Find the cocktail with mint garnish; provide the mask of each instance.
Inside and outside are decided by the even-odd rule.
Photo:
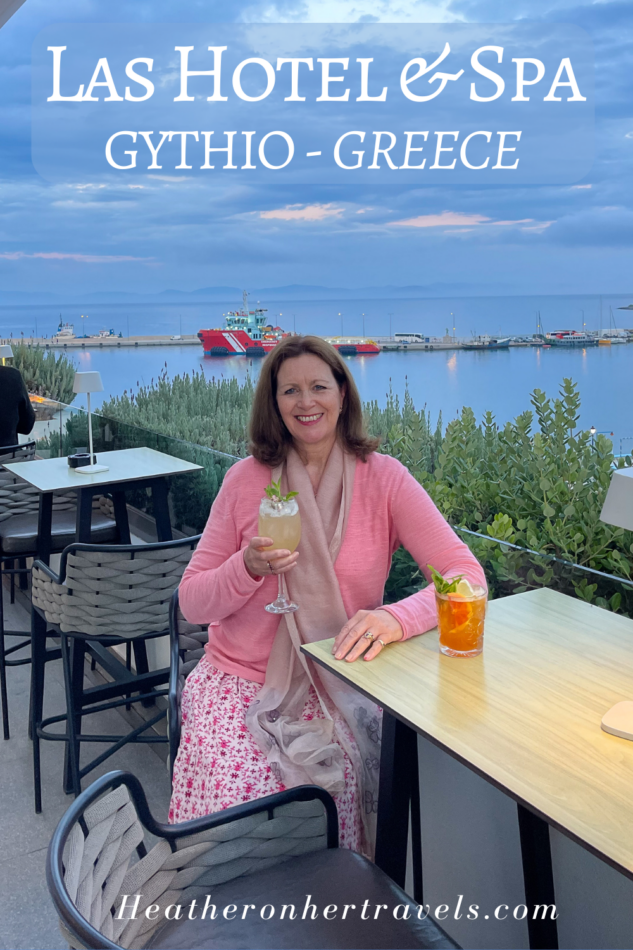
[[[445,578],[430,565],[428,565],[435,587],[436,603],[437,607],[440,651],[448,656],[471,657],[480,654],[483,649],[484,624],[487,599],[486,591],[478,585],[473,585],[462,575],[449,579]]]
[[[262,550],[286,549],[292,554],[299,544],[301,533],[301,524],[298,504],[296,500],[297,492],[289,492],[286,496],[281,493],[280,480],[266,487],[266,496],[260,502],[258,532],[260,537],[270,537],[274,544]],[[292,612],[298,609],[298,605],[288,599],[284,575],[279,574],[278,579],[278,598],[264,608],[269,612],[277,614]]]

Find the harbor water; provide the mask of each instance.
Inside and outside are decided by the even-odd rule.
[[[383,406],[389,387],[402,398],[407,385],[417,408],[426,406],[434,423],[441,411],[444,425],[466,406],[471,406],[479,420],[489,410],[501,425],[530,407],[530,394],[536,387],[555,397],[565,376],[578,383],[582,400],[580,426],[593,427],[612,438],[616,454],[633,451],[633,421],[631,413],[633,386],[633,344],[600,347],[580,348],[515,347],[484,352],[457,350],[425,352],[383,352],[378,356],[350,357],[348,363],[364,400],[376,399]],[[567,328],[598,330],[600,318],[598,297],[496,297],[401,301],[261,301],[268,308],[271,321],[298,332],[361,334],[364,312],[366,335],[386,335],[392,332],[420,331],[430,335],[443,334],[453,318],[457,336],[469,336],[473,333],[528,334],[535,332],[538,311],[544,331]],[[201,370],[207,377],[257,377],[261,363],[244,357],[204,358],[202,347],[167,345],[163,347],[72,350],[69,354],[79,369],[100,371],[106,392],[92,400],[97,407],[104,399],[150,384],[164,371],[170,376]],[[91,326],[84,331],[93,334],[103,327],[128,335],[196,333],[201,327],[223,326],[222,314],[236,305],[236,301],[200,304],[103,304],[86,307]],[[60,306],[50,305],[35,307],[0,307],[0,336],[53,335],[60,319]],[[633,297],[602,297],[602,326],[609,327],[610,306],[619,326],[633,326],[633,313],[616,309],[630,303]],[[75,305],[61,308],[63,319],[75,324],[75,334],[82,333]]]

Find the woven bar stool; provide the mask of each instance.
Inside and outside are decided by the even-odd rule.
[[[19,577],[22,587],[26,588],[30,570],[26,565],[27,558],[37,557],[39,491],[2,467],[3,463],[35,460],[35,441],[0,449],[0,688],[4,739],[10,738],[6,668],[29,664],[32,658],[24,653],[31,643],[30,634],[20,631],[6,630],[4,626],[3,593],[2,578],[7,575],[11,577],[11,603],[14,603],[15,578]],[[53,552],[60,552],[74,540],[76,515],[75,492],[54,494],[51,539]],[[94,499],[91,529],[92,539],[96,542],[111,542],[117,539],[116,525],[108,509],[113,506],[105,496]],[[59,649],[51,648],[46,655],[46,660],[60,658]],[[17,638],[19,642],[6,646],[5,636]]]
[[[431,918],[419,919],[417,906],[387,875],[359,854],[338,847],[338,823],[335,802],[325,790],[309,784],[174,826],[158,823],[151,814],[139,780],[120,770],[101,777],[73,803],[54,833],[47,856],[47,883],[69,948],[120,950],[124,948],[267,948],[426,948],[454,950],[457,946]],[[363,901],[388,908],[379,915],[360,918]],[[144,828],[159,840],[148,853],[144,841]],[[322,913],[329,906],[339,910],[335,919]],[[355,911],[342,919],[342,905]],[[407,908],[408,919],[399,919]],[[399,917],[392,911],[401,906]]]
[[[41,810],[40,754],[39,739],[51,739],[66,742],[65,788],[77,795],[81,792],[81,778],[128,742],[167,742],[167,736],[143,734],[165,716],[165,709],[124,735],[82,734],[82,716],[166,695],[170,669],[132,671],[107,648],[120,644],[133,645],[168,634],[170,599],[199,540],[198,536],[174,541],[137,545],[93,545],[76,543],[67,547],[62,554],[59,575],[41,561],[34,561],[32,577],[33,631],[33,743],[35,798],[36,812]],[[66,713],[42,720],[43,689],[40,682],[43,633],[49,628],[60,637],[66,693]],[[84,687],[84,664],[87,652],[113,681],[102,686]],[[80,744],[87,741],[105,743],[109,747],[84,767],[80,767]],[[48,732],[48,727],[59,722],[66,722],[66,734]]]

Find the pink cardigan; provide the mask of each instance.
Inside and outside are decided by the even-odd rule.
[[[277,576],[252,579],[245,566],[242,553],[252,537],[257,536],[259,503],[270,480],[271,469],[250,457],[238,462],[228,471],[212,509],[199,545],[180,583],[180,603],[183,614],[191,623],[209,623],[209,640],[205,649],[209,661],[220,670],[263,684],[268,659],[279,620],[263,608],[277,596]],[[469,580],[486,587],[483,569],[445,520],[423,488],[400,462],[390,456],[372,453],[366,463],[357,461],[352,502],[345,537],[334,567],[348,618],[358,610],[380,608],[393,554],[401,544],[411,553],[428,579],[428,563],[445,575],[464,573]],[[385,607],[400,622],[406,639],[437,626],[433,586]]]

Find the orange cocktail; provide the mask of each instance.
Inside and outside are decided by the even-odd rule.
[[[473,593],[462,593],[458,592],[446,593],[435,592],[438,616],[439,642],[441,652],[449,656],[471,657],[480,654],[483,649],[484,624],[487,599],[486,591],[481,587],[476,585],[470,588]]]

